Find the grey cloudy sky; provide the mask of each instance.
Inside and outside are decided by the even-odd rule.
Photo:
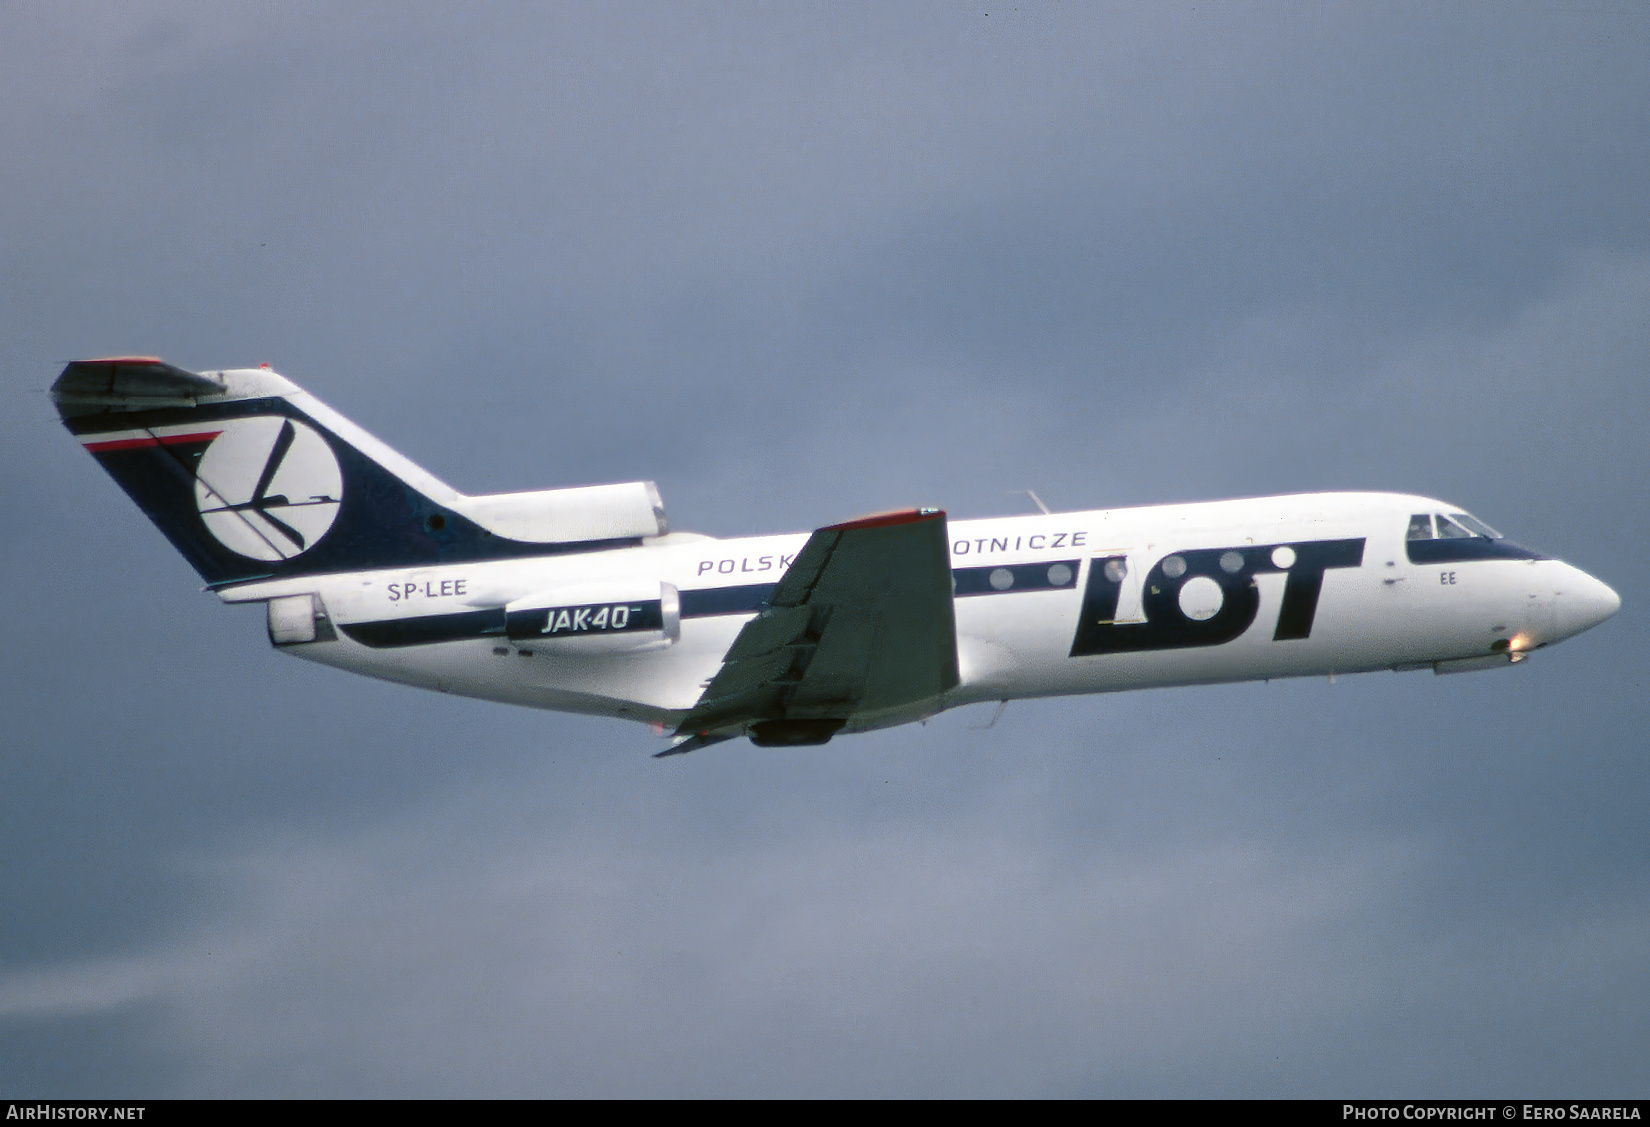
[[[0,814],[0,1091],[20,1095],[1643,1095],[1650,1048],[1650,862],[1645,531],[1650,450],[1650,13],[1640,4],[546,6],[22,3],[0,13],[0,577],[0,697],[7,718]],[[43,391],[67,359],[138,351],[197,368],[270,363],[463,490],[655,478],[676,527],[725,535],[806,528],[892,505],[940,504],[961,517],[1016,510],[1023,487],[1066,509],[1342,487],[1438,494],[1616,586],[1625,608],[1610,624],[1507,672],[1450,678],[1386,675],[1014,704],[990,731],[979,709],[801,752],[728,745],[665,763],[643,729],[421,694],[308,666],[269,651],[256,612],[222,607],[57,424]]]

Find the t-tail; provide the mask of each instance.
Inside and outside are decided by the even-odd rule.
[[[487,560],[633,544],[668,531],[659,495],[651,482],[489,495],[465,495],[448,486],[268,368],[193,373],[152,358],[136,357],[70,362],[50,390],[64,423],[212,587],[306,574]]]

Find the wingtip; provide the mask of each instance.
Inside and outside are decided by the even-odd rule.
[[[943,510],[932,508],[918,508],[872,514],[846,522],[823,527],[821,531],[844,531],[903,525],[930,520],[943,520],[946,515]]]
[[[738,733],[721,733],[700,732],[678,736],[669,748],[654,754],[653,759],[683,754],[735,738]]]

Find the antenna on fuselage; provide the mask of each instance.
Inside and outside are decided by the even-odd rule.
[[[1042,513],[1046,515],[1052,512],[1041,499],[1036,492],[1030,489],[1021,489],[1019,490],[1011,490],[1010,493],[1027,496],[1037,507]]]

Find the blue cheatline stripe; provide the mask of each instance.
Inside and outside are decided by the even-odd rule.
[[[505,635],[506,629],[504,610],[495,609],[338,625],[346,636],[373,648],[390,648]],[[958,597],[1075,588],[1080,560],[1035,564],[957,569],[953,573]],[[764,608],[775,584],[755,584],[680,591],[680,614],[683,619],[758,613]],[[1007,572],[1013,582],[1007,586],[992,585],[991,576],[997,572]],[[1067,574],[1055,570],[1064,567]]]
[[[503,607],[484,610],[338,625],[338,629],[354,640],[373,648],[389,648],[472,639],[504,634],[506,622]]]
[[[776,584],[754,584],[750,585],[679,591],[681,617],[690,618],[737,614],[756,613],[763,609]]]
[[[1073,559],[1029,564],[968,567],[953,570],[954,592],[956,597],[1003,594],[1024,591],[1070,589],[1075,587],[1080,561]]]
[[[1428,564],[1496,559],[1515,560],[1538,560],[1547,558],[1538,553],[1505,539],[1492,540],[1479,537],[1442,539],[1412,540],[1406,542],[1407,555],[1411,563]]]

